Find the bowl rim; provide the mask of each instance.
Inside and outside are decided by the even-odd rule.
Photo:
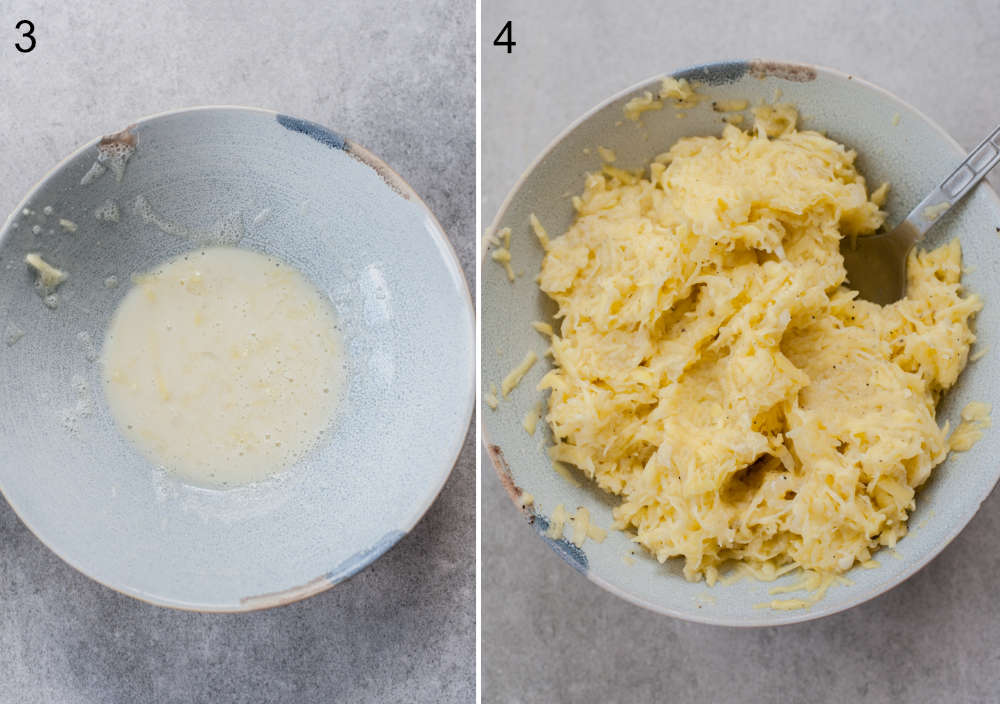
[[[467,381],[468,389],[465,402],[463,432],[455,438],[454,445],[448,454],[451,458],[422,503],[416,507],[406,521],[405,529],[393,532],[388,540],[378,541],[369,551],[364,547],[359,548],[358,554],[362,555],[350,573],[333,581],[323,572],[302,584],[263,594],[241,597],[238,605],[182,602],[169,599],[124,585],[114,585],[96,577],[75,561],[55,548],[36,531],[0,485],[0,493],[23,525],[48,549],[72,568],[108,589],[152,605],[182,611],[201,613],[242,613],[263,610],[294,603],[328,590],[361,572],[413,530],[437,499],[452,473],[464,446],[476,406],[475,367],[470,366]],[[470,364],[475,362],[475,309],[468,282],[458,255],[444,228],[432,210],[407,181],[382,159],[360,144],[323,125],[298,118],[292,119],[343,139],[343,151],[375,171],[389,187],[421,209],[431,225],[426,230],[446,266],[462,282],[460,300],[468,312],[466,328],[473,345]],[[96,146],[103,136],[98,135],[75,149],[47,171],[29,189],[0,226],[0,246],[14,220],[41,187],[78,157]],[[128,129],[150,124],[164,118],[199,112],[230,112],[257,113],[275,118],[288,115],[272,109],[230,104],[211,104],[184,107],[153,113],[134,120]]]
[[[566,137],[581,125],[610,104],[637,93],[667,76],[719,73],[736,68],[752,70],[755,65],[769,66],[790,76],[805,70],[861,85],[884,96],[910,110],[941,136],[955,152],[957,162],[968,152],[936,122],[920,110],[888,90],[856,75],[822,65],[796,61],[757,59],[729,59],[683,67],[643,79],[599,102],[556,134],[522,173],[509,190],[486,231],[488,235],[496,231],[514,199],[532,173]],[[725,617],[714,617],[703,611],[688,613],[637,596],[588,569],[583,574],[594,584],[628,602],[653,612],[685,621],[707,625],[746,629],[785,626],[814,620],[842,612],[883,595],[906,581],[937,557],[966,527],[1000,482],[999,471],[989,488],[977,500],[976,508],[966,521],[955,527],[924,556],[899,574],[896,579],[837,606],[821,608],[822,601],[808,609],[780,612],[775,618],[763,623],[750,623]],[[493,466],[500,482],[515,508],[531,520],[533,516],[517,501],[518,488],[514,484],[508,467],[499,446],[490,442],[485,413],[479,412],[479,423],[483,447]],[[975,188],[986,192],[1000,210],[1000,197],[984,178]],[[483,246],[480,261],[485,271],[487,252]],[[565,560],[563,556],[550,545],[550,549]],[[573,573],[582,572],[573,564]],[[484,280],[480,276],[480,290]]]

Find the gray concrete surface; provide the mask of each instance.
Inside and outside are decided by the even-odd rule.
[[[5,214],[50,167],[83,142],[147,114],[196,104],[237,104],[268,107],[330,125],[379,154],[412,184],[437,214],[456,247],[470,282],[474,274],[475,141],[475,8],[473,0],[325,2],[307,0],[65,3],[0,0],[0,208]],[[241,615],[204,615],[159,609],[120,595],[83,577],[44,548],[0,501],[0,702],[66,704],[103,702],[470,702],[475,691],[474,433],[470,433],[457,467],[436,503],[416,529],[369,569],[324,594],[274,611]],[[24,17],[35,22],[38,46],[31,54],[16,53],[14,23]]]
[[[1000,572],[1000,497],[995,492],[968,527],[933,563],[899,588],[856,609],[815,622],[785,628],[742,631],[684,623],[633,607],[580,577],[548,549],[516,513],[484,457],[484,702],[855,702],[1000,702],[1000,610],[993,585]],[[1000,6],[992,0],[953,2],[912,1],[803,3],[794,1],[755,3],[487,0],[483,4],[483,218],[486,225],[521,172],[564,126],[604,98],[637,81],[677,68],[720,59],[758,57],[806,61],[838,68],[876,82],[924,110],[968,148],[1000,121]],[[505,20],[512,20],[517,45],[509,56],[491,43]]]

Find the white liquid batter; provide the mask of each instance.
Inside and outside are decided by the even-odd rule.
[[[167,262],[146,275],[139,276],[114,315],[104,343],[101,360],[105,390],[113,414],[125,435],[153,462],[196,484],[231,486],[261,480],[291,465],[313,446],[332,421],[343,376],[342,348],[331,304],[302,275],[277,260],[242,249],[215,246]]]

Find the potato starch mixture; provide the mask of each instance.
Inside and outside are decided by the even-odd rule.
[[[138,277],[116,312],[104,343],[101,362],[106,393],[113,414],[124,433],[154,462],[199,485],[235,485],[260,480],[291,465],[313,446],[332,420],[343,376],[342,348],[331,304],[304,277],[282,262],[248,250],[220,247],[196,251],[163,264],[150,273]]]

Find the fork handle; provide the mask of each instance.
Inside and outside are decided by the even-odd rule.
[[[943,182],[923,199],[907,216],[906,221],[918,231],[920,238],[948,210],[968,193],[1000,160],[1000,125],[979,144]]]

